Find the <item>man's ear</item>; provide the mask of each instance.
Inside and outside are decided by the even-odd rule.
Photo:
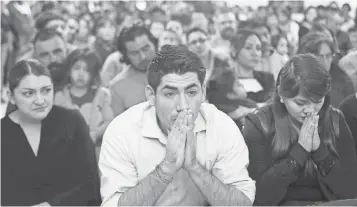
[[[6,91],[8,99],[11,104],[15,105],[15,100],[14,100],[12,92],[9,90]]]
[[[151,106],[154,106],[155,104],[155,90],[149,85],[148,84],[145,88],[145,92],[147,100]]]
[[[202,99],[202,103],[206,101],[206,94],[207,92],[206,83],[203,83],[202,86],[202,92],[203,94]]]

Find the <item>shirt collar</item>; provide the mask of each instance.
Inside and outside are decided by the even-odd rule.
[[[148,138],[159,139],[161,143],[166,145],[167,141],[167,137],[166,136],[161,130],[158,124],[156,116],[156,110],[154,106],[147,106],[149,107],[144,110],[141,122],[141,135],[144,137]],[[206,121],[200,109],[200,111],[195,121],[194,133],[197,134],[195,133],[201,132],[206,130]]]

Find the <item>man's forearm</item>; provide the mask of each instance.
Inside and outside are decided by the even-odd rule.
[[[153,206],[159,197],[160,196],[161,196],[168,184],[169,183],[165,181],[160,178],[161,173],[160,169],[156,169],[148,175],[142,180],[139,183],[139,184],[125,192],[120,198],[118,202],[118,206]]]
[[[189,174],[194,182],[206,198],[210,205],[215,206],[248,206],[253,204],[246,195],[242,192],[235,188],[235,187],[223,184],[222,182],[209,172],[205,168],[198,164],[194,167],[192,169],[188,170]]]

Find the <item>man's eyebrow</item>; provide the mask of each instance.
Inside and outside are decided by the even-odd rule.
[[[178,88],[173,86],[165,85],[162,89],[162,90],[167,89],[174,90],[178,90]],[[185,89],[189,89],[194,87],[198,87],[199,86],[195,83],[193,83],[185,87]]]

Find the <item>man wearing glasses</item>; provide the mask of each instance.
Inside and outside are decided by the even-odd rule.
[[[130,67],[121,75],[114,78],[109,85],[112,96],[112,106],[115,116],[120,114],[130,107],[146,100],[145,93],[145,86],[147,85],[146,74],[147,66],[156,54],[157,48],[157,41],[147,28],[141,23],[133,23],[123,28],[118,38],[118,43],[117,48],[122,56],[121,61]]]

